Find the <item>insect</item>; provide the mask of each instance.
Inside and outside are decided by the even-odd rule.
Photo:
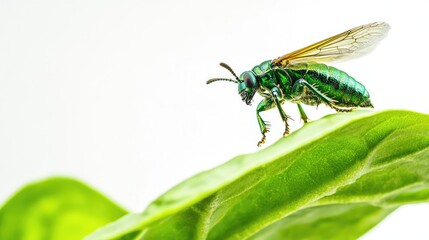
[[[288,116],[281,106],[285,101],[296,103],[304,124],[309,120],[301,104],[316,106],[322,103],[332,108],[338,112],[351,111],[356,108],[372,108],[373,106],[370,100],[370,95],[364,86],[346,73],[323,63],[362,55],[370,50],[381,40],[386,36],[391,26],[384,22],[376,22],[359,26],[311,45],[284,55],[276,59],[265,61],[249,70],[244,72],[238,77],[229,65],[223,63],[219,64],[226,69],[236,78],[213,78],[207,81],[207,85],[217,81],[228,81],[238,84],[238,92],[242,99],[247,105],[251,105],[254,96],[256,92],[264,98],[256,108],[256,115],[262,137],[257,146],[264,144],[266,139],[266,134],[269,130],[269,124],[261,118],[260,113],[276,107],[285,125],[284,137],[289,134]]]

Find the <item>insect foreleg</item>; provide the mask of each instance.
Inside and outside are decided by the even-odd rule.
[[[260,146],[265,143],[266,136],[264,135],[269,131],[268,126],[269,128],[269,124],[263,120],[261,116],[260,117],[260,112],[265,111],[271,109],[275,106],[274,101],[272,98],[264,98],[258,105],[256,111],[257,118],[261,133],[263,134],[262,139],[258,142],[258,146]]]
[[[284,100],[283,99],[282,93],[280,91],[277,87],[275,87],[271,89],[271,93],[273,96],[274,100],[276,104],[282,119],[284,121],[285,125],[285,130],[283,135],[285,136],[289,134],[290,132],[288,122],[287,124],[288,117],[284,111],[281,105],[281,104]]]

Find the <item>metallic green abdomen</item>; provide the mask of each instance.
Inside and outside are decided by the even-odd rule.
[[[346,73],[333,67],[318,63],[302,63],[298,64],[292,65],[285,69],[293,79],[292,82],[302,78],[315,87],[321,92],[330,98],[336,101],[335,105],[345,107],[370,107],[371,105],[368,92],[364,86]],[[307,102],[307,104],[314,105],[319,104],[320,100],[314,95],[307,91],[306,94],[301,101]]]

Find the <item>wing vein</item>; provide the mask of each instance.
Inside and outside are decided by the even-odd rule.
[[[386,36],[390,28],[388,24],[384,22],[376,22],[360,26],[354,28],[323,40],[306,47],[302,48],[273,60],[273,64],[276,65],[287,66],[291,64],[310,61],[327,62],[338,60],[343,60],[348,57],[355,57],[363,55],[369,52],[371,47],[375,45]]]

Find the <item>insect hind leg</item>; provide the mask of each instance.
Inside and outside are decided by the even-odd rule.
[[[301,118],[305,124],[306,123],[309,122],[309,119],[306,114],[302,106],[300,105],[302,104],[297,103],[297,105]]]
[[[350,112],[354,110],[354,108],[347,108],[339,107],[332,105],[329,106],[338,112]]]
[[[304,85],[307,88],[311,91],[318,97],[326,104],[338,112],[349,112],[353,110],[353,108],[345,108],[336,106],[335,104],[337,101],[333,99],[330,98],[323,93],[317,89],[317,87],[309,83],[305,80],[304,79],[300,79],[296,81],[292,87],[292,96],[298,96],[302,94]]]

